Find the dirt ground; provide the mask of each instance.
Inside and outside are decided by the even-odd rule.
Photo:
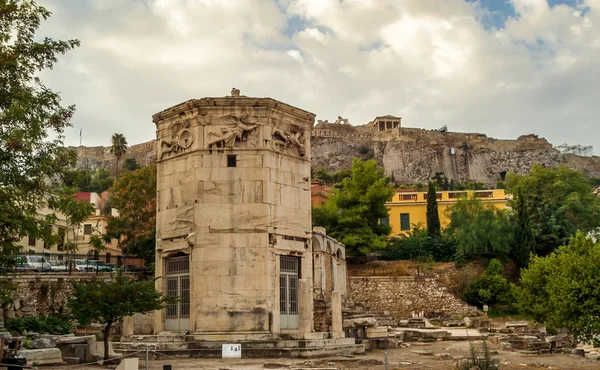
[[[246,359],[236,360],[206,359],[176,359],[150,360],[149,369],[156,370],[162,370],[165,364],[171,365],[173,370],[204,369],[209,370],[255,370],[268,368],[275,369],[314,369],[329,370],[340,369],[385,370],[384,364],[385,352],[381,350],[368,352],[365,356],[343,357],[331,357],[323,359],[304,360],[300,359]],[[388,350],[388,361],[390,370],[401,369],[430,369],[441,370],[455,368],[453,359],[440,360],[432,355],[446,353],[454,357],[467,355],[469,348],[469,342],[446,341],[430,343],[413,343],[407,348],[396,348]],[[490,350],[499,351],[497,356],[501,361],[501,369],[542,369],[583,370],[600,369],[600,362],[595,362],[566,354],[538,355],[526,355],[515,352],[501,351],[497,345],[489,343]],[[64,370],[70,369],[87,370],[97,370],[109,367],[76,365],[72,366],[55,366],[41,367],[41,369]],[[145,369],[144,360],[140,360],[140,369]]]

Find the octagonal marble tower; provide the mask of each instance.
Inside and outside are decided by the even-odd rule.
[[[156,263],[157,289],[180,298],[155,315],[154,331],[189,331],[200,336],[227,339],[229,334],[259,335],[285,333],[304,333],[312,331],[313,323],[310,169],[310,137],[315,115],[270,98],[251,98],[239,95],[239,90],[233,89],[231,96],[190,100],[153,115],[157,130],[157,238]]]

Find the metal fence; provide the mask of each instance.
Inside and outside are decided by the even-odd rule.
[[[15,270],[19,272],[33,271],[42,272],[110,272],[119,269],[125,272],[140,272],[145,271],[144,260],[138,257],[106,254],[101,254],[93,251],[87,254],[69,253],[33,253],[21,254],[17,261]]]

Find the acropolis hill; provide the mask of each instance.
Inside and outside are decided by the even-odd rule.
[[[448,178],[456,181],[475,180],[494,186],[505,172],[527,173],[534,164],[539,163],[548,167],[564,165],[583,171],[588,176],[600,177],[600,157],[564,153],[554,147],[545,139],[532,134],[520,136],[515,140],[501,140],[488,137],[484,134],[472,133],[445,132],[415,128],[402,127],[398,117],[382,116],[365,125],[355,126],[348,124],[347,120],[339,119],[334,123],[319,120],[313,131],[311,140],[313,169],[323,167],[331,171],[349,168],[353,157],[373,158],[383,165],[387,174],[392,175],[396,183],[409,184],[428,181],[436,172],[443,172]],[[73,147],[79,156],[78,166],[94,169],[103,165],[110,171],[114,171],[114,158],[109,151],[109,147],[83,147]],[[153,163],[156,159],[156,145],[155,140],[131,146],[125,157],[133,157],[141,164]],[[378,124],[392,118],[399,120],[395,128],[392,122],[387,126]]]

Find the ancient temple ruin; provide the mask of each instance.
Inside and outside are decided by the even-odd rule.
[[[341,302],[345,295],[345,253],[341,244],[333,252],[320,245],[313,257],[313,241],[324,237],[317,235],[314,240],[311,223],[310,166],[310,139],[315,115],[270,98],[252,98],[241,96],[235,88],[230,96],[190,100],[153,115],[157,131],[157,238],[156,263],[157,289],[178,299],[155,314],[153,332],[157,333],[187,333],[186,341],[258,341],[282,339],[320,340],[312,346],[318,348],[346,346],[361,351],[363,347],[354,345],[353,339],[344,339],[341,324]],[[330,324],[319,328],[325,333],[316,333],[313,307],[315,270],[318,275],[317,293],[331,296]],[[327,286],[322,261],[326,253],[335,275]]]

